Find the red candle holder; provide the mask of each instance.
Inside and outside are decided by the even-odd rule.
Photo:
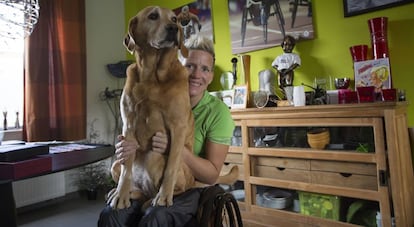
[[[388,18],[386,17],[379,17],[377,18],[373,18],[368,20],[369,29],[371,34],[371,40],[373,55],[374,59],[385,58],[389,57],[388,49],[387,34],[387,26]]]
[[[363,61],[369,60],[368,59],[367,55],[368,53],[368,46],[366,45],[353,45],[355,46],[351,46],[350,49],[351,55],[354,62]]]
[[[367,86],[363,87],[357,87],[357,91],[358,97],[360,103],[369,102],[373,102],[376,100],[375,87],[373,86]]]

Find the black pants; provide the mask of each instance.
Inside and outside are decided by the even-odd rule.
[[[141,211],[141,207],[144,201],[135,200],[131,201],[131,207],[119,210],[114,210],[108,205],[101,211],[98,223],[98,227],[139,227],[165,227],[169,226],[174,227],[186,226],[189,221],[195,218],[197,212],[200,195],[203,189],[199,188],[191,189],[179,195],[174,197],[172,206],[168,207],[161,206],[151,207],[147,208],[144,212]]]

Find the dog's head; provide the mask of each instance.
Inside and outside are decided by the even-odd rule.
[[[124,40],[124,44],[130,53],[132,53],[140,48],[144,48],[149,47],[158,49],[167,48],[171,48],[177,46],[180,48],[183,56],[187,56],[187,49],[183,46],[184,38],[182,29],[178,24],[176,15],[172,10],[155,6],[149,6],[140,11],[137,15],[131,18],[129,22],[128,32]]]

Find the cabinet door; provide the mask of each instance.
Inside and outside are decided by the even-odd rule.
[[[246,147],[244,153],[244,167],[246,198],[246,210],[254,210],[273,207],[263,206],[263,192],[261,188],[265,187],[269,190],[285,190],[301,195],[302,199],[307,198],[313,201],[323,201],[325,205],[340,203],[345,209],[345,216],[352,202],[360,200],[373,204],[375,208],[371,207],[373,214],[380,210],[385,224],[391,222],[390,197],[387,180],[386,142],[385,138],[382,118],[311,118],[307,119],[250,119],[242,122],[242,131],[248,137],[243,140]],[[312,147],[309,140],[311,132],[327,132],[328,136],[326,144],[322,147],[316,148]],[[319,212],[315,211],[299,211],[323,215],[327,210]],[[334,214],[334,220],[346,221],[344,214],[340,218]],[[322,207],[315,202],[314,207]],[[272,209],[276,212],[283,212],[278,209]],[[301,204],[309,204],[301,200]],[[292,211],[293,202],[290,209]]]

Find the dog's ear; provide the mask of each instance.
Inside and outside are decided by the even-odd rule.
[[[135,49],[135,43],[133,39],[130,35],[131,34],[127,33],[124,39],[124,45],[128,51],[132,54],[134,53]]]
[[[178,24],[179,30],[179,34],[180,32],[179,39],[179,48],[181,52],[181,55],[185,58],[189,57],[188,56],[188,50],[185,46],[184,43],[185,39],[184,37],[183,28],[179,25]]]
[[[131,30],[135,28],[138,21],[137,17],[134,17],[134,18],[130,20],[128,29],[128,33],[126,35],[124,39],[124,45],[128,51],[132,54],[134,53],[135,49],[135,41],[133,36],[131,35],[135,33]]]

